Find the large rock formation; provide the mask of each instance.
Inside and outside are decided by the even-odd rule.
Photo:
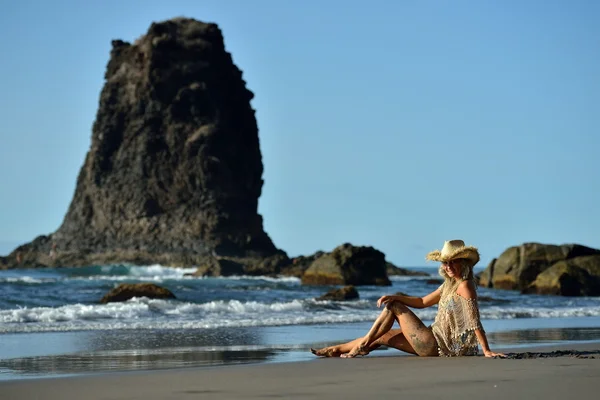
[[[281,275],[293,276],[301,278],[311,265],[315,261],[323,256],[330,254],[322,251],[318,251],[313,254],[308,256],[299,256],[291,259],[291,264],[282,266],[280,272]],[[386,274],[389,276],[429,276],[429,274],[425,272],[415,271],[398,267],[391,263],[386,261]],[[347,247],[352,245],[345,244],[346,248]]]
[[[401,276],[429,276],[428,273],[400,268],[389,262],[386,262],[383,253],[371,247],[359,247],[347,243],[329,252],[318,251],[311,255],[294,257],[285,262],[276,257],[272,257],[261,264],[261,272],[266,275],[276,275],[291,276],[302,278],[304,284],[342,284],[346,282],[358,282],[355,284],[375,284],[373,279],[377,280],[377,284],[389,285],[388,275]],[[206,277],[229,276],[252,273],[251,267],[245,267],[234,261],[221,258],[214,258],[203,263],[193,275]],[[380,257],[384,257],[385,267],[385,273],[379,270]],[[304,274],[316,261],[318,265],[310,271],[305,279]],[[275,262],[280,268],[275,268]]]
[[[426,272],[416,271],[398,267],[393,264],[389,262],[386,262],[386,271],[388,276],[429,276],[431,275]]]
[[[594,255],[590,256],[584,256],[557,262],[550,267],[539,274],[536,278],[523,292],[528,293],[548,294],[568,296],[600,296],[600,255]]]
[[[348,243],[337,247],[330,253],[325,253],[312,262],[310,266],[302,276],[302,283],[310,285],[379,285],[386,286],[391,284],[386,271],[386,266],[385,255],[381,252],[369,246],[354,246]]]
[[[492,260],[485,271],[480,275],[479,285],[486,287],[514,290],[519,290],[524,293],[556,294],[573,296],[578,295],[600,295],[600,250],[576,244],[558,245],[551,245],[536,243],[526,243],[521,245],[508,248],[496,259]]]
[[[281,274],[288,276],[293,276],[301,278],[304,273],[310,266],[315,260],[326,254],[325,252],[321,251],[317,251],[311,255],[305,256],[301,256],[295,257],[291,259],[291,264],[281,267]]]
[[[179,266],[200,264],[217,257],[234,259],[258,274],[263,260],[269,259],[269,269],[276,269],[287,262],[287,256],[276,248],[264,230],[261,216],[257,212],[258,199],[261,194],[263,169],[255,113],[250,104],[254,94],[246,88],[242,75],[224,46],[223,36],[218,26],[189,19],[179,18],[151,25],[147,33],[132,44],[117,39],[113,43],[91,141],[91,146],[80,171],[74,196],[62,224],[57,231],[18,248],[4,260],[4,267],[71,266],[117,262],[156,263]]]

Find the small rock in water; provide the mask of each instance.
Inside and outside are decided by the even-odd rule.
[[[328,292],[315,300],[321,301],[326,300],[339,301],[343,301],[356,299],[360,298],[358,292],[354,286],[350,285],[339,289],[334,289]]]
[[[140,283],[136,284],[121,284],[113,289],[102,298],[100,302],[104,304],[112,302],[123,302],[135,297],[145,297],[153,299],[176,299],[175,295],[170,291],[157,285],[150,283]]]

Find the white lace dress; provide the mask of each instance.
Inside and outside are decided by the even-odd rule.
[[[476,299],[467,299],[461,296],[456,293],[456,285],[451,285],[451,288],[446,282],[440,286],[441,293],[441,298],[438,304],[438,312],[434,322],[431,327],[433,334],[437,341],[439,355],[448,357],[455,356],[469,356],[478,354],[478,342],[474,331],[477,329],[483,330],[480,320],[478,304]]]

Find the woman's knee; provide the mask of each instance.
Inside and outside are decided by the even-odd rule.
[[[408,307],[406,305],[399,301],[394,301],[388,304],[387,303],[386,308],[395,314],[399,314],[408,311]]]

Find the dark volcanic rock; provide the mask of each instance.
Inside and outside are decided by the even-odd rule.
[[[195,276],[212,277],[223,276],[250,275],[261,276],[266,275],[275,276],[280,274],[280,266],[290,262],[284,254],[277,254],[265,259],[259,259],[232,257],[211,257],[198,267],[197,271],[191,275]]]
[[[121,284],[117,287],[113,289],[101,299],[100,303],[119,302],[123,302],[135,297],[145,297],[153,299],[174,299],[175,297],[171,291],[151,283],[139,283],[137,284]]]
[[[398,267],[393,264],[389,262],[386,262],[386,271],[388,276],[429,276],[429,274],[425,272],[415,271],[410,270],[403,268]]]
[[[568,296],[600,296],[600,255],[595,256],[586,256],[557,262],[549,268],[540,273],[532,283],[522,291],[525,293],[549,294]]]
[[[316,259],[324,255],[326,253],[322,251],[316,251],[313,255],[307,256],[301,256],[295,257],[291,259],[291,264],[281,267],[280,275],[293,276],[301,278],[304,273]]]
[[[578,295],[600,295],[600,289],[598,283],[600,279],[600,250],[595,249],[575,244],[561,245],[548,245],[536,243],[526,243],[508,249],[490,263],[485,271],[480,275],[479,284],[484,287],[519,290],[525,293],[556,294],[573,296]]]
[[[359,298],[359,294],[355,287],[351,285],[338,289],[334,289],[330,291],[316,299],[316,300],[321,301],[327,300],[336,301],[344,301],[357,299]]]
[[[323,255],[315,260],[305,272],[302,277],[302,283],[311,285],[392,285],[387,276],[385,255],[372,247],[362,246],[354,246],[347,243],[337,247],[332,252]]]
[[[225,259],[221,259],[211,258],[204,264],[198,267],[197,271],[192,276],[210,277],[244,275],[244,266],[241,264],[235,261]]]
[[[14,251],[4,263],[7,267],[66,266],[128,262],[136,264],[159,263],[166,265],[202,265],[214,255],[240,259],[252,273],[259,273],[266,259],[266,269],[278,269],[280,265],[289,264],[286,255],[276,248],[264,230],[262,218],[256,211],[263,184],[263,168],[255,113],[250,104],[254,94],[247,89],[240,70],[234,65],[231,55],[225,50],[223,37],[218,25],[180,18],[150,25],[148,33],[132,44],[114,40],[92,134],[91,145],[79,174],[74,196],[62,224],[54,234],[40,237]]]
[[[301,278],[306,271],[312,264],[314,261],[323,256],[332,253],[327,253],[322,251],[318,251],[313,254],[308,256],[300,256],[292,258],[290,264],[281,267],[280,271],[280,275],[293,276]],[[391,263],[386,261],[386,273],[389,277],[390,275],[399,276],[428,276],[429,274],[422,272],[410,270],[398,267]]]

